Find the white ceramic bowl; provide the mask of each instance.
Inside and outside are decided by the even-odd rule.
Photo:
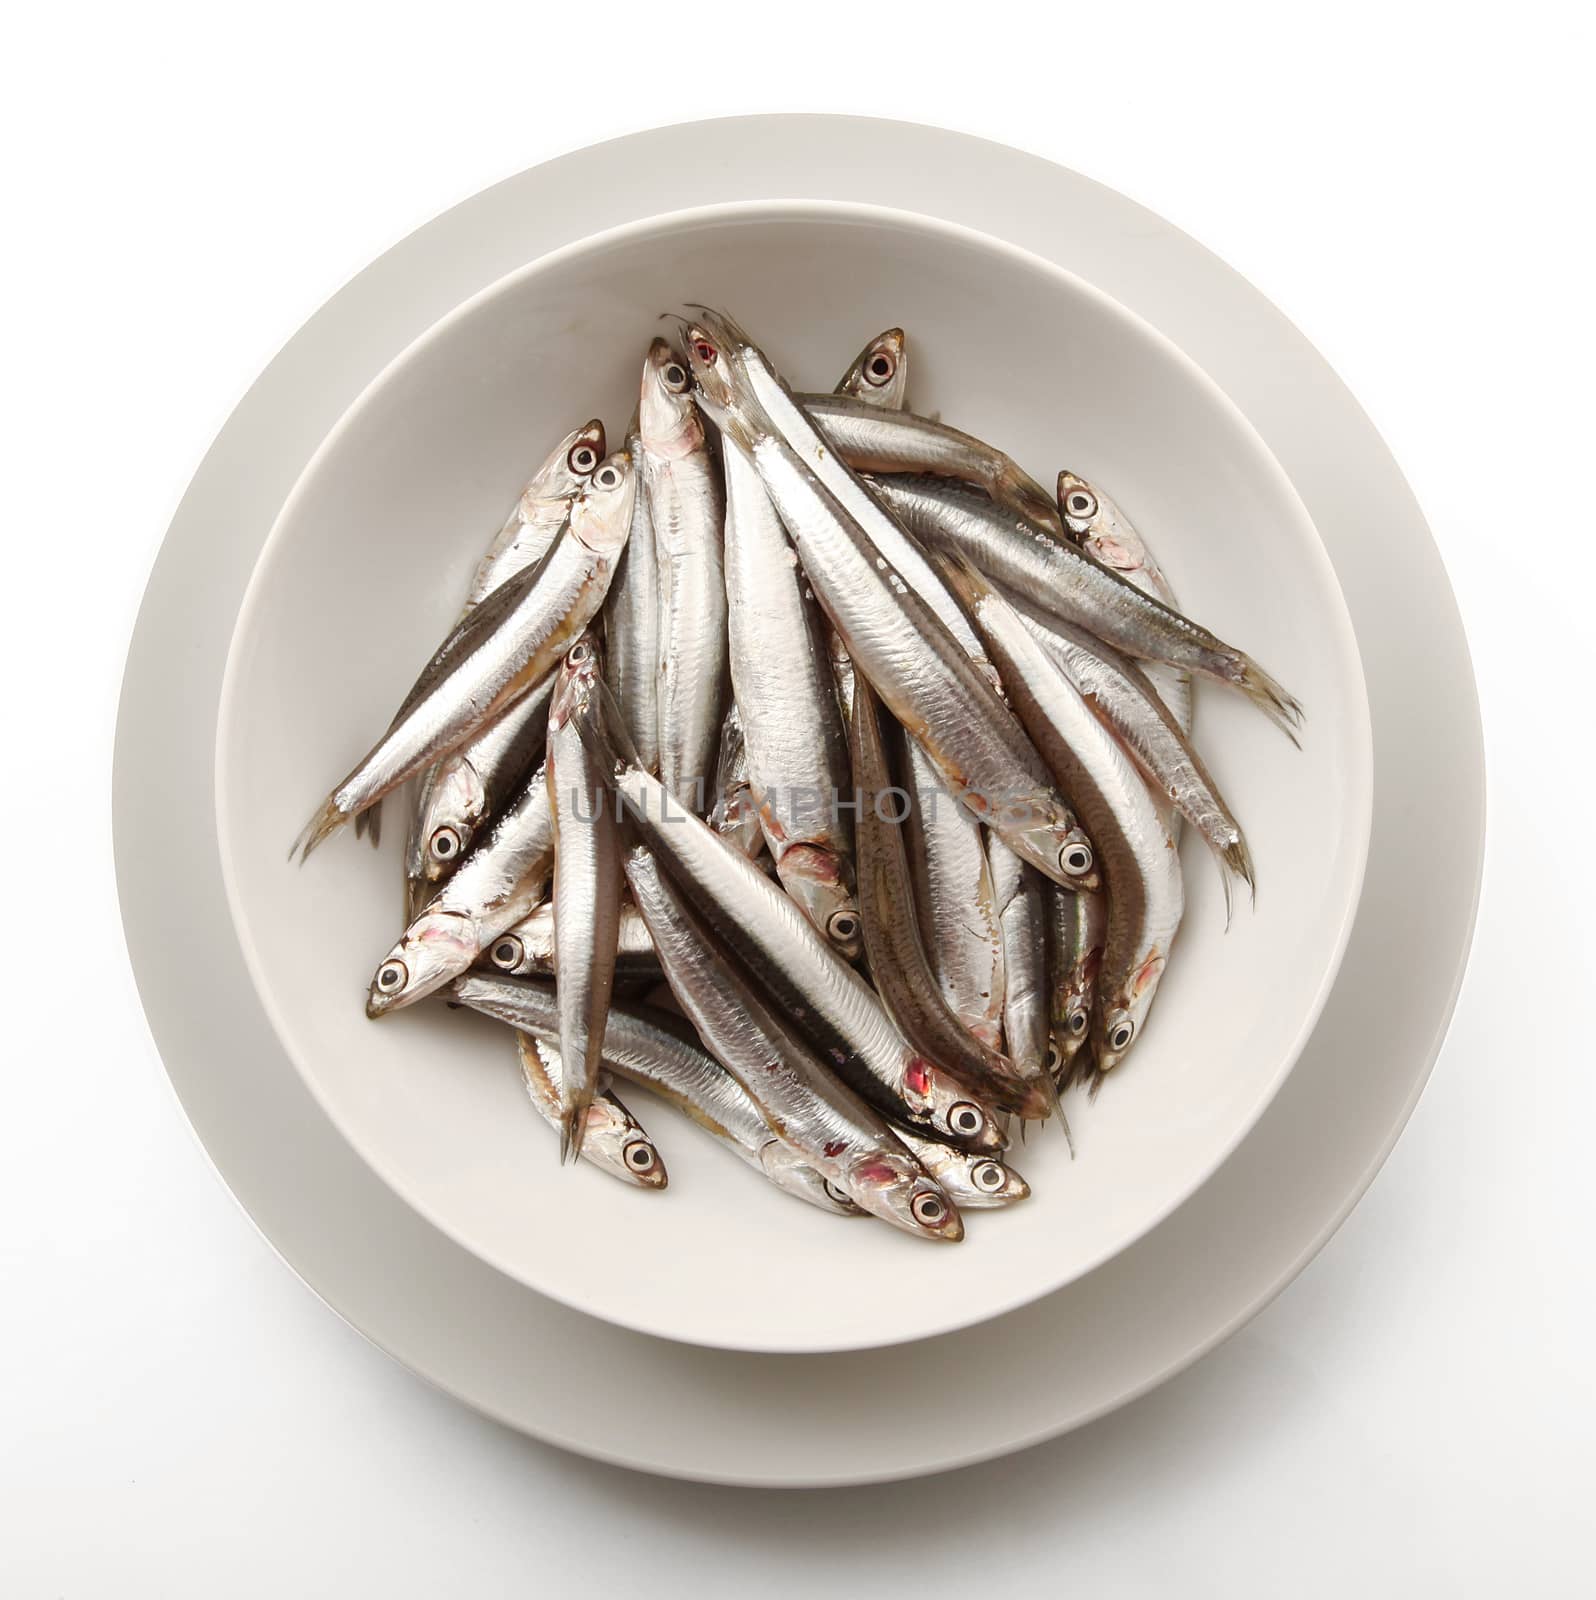
[[[1189,360],[1128,311],[1053,265],[987,237],[918,216],[859,206],[775,202],[661,216],[536,260],[461,307],[395,360],[331,433],[290,496],[257,566],[233,641],[218,720],[217,775],[221,861],[239,938],[269,1017],[306,1082],[352,1146],[413,1207],[492,1266],[578,1309],[666,1338],[741,1349],[814,1352],[904,1342],[984,1320],[1064,1285],[1137,1240],[1216,1170],[1278,1089],[1311,1030],[1338,966],[1360,889],[1371,807],[1370,727],[1354,637],[1330,564],[1290,483],[1246,421]],[[426,1003],[373,1025],[362,1012],[369,974],[394,937],[400,912],[398,807],[380,855],[343,836],[298,869],[286,850],[319,797],[375,737],[457,608],[469,573],[527,473],[561,431],[600,413],[619,437],[634,404],[641,353],[664,311],[693,299],[736,312],[798,387],[830,387],[867,335],[896,322],[910,332],[912,403],[1002,444],[1045,482],[1064,464],[1107,487],[1148,536],[1188,610],[1260,660],[1301,698],[1309,715],[1301,752],[1236,697],[1206,685],[1198,696],[1198,741],[1249,833],[1261,886],[1256,910],[1242,903],[1227,933],[1216,869],[1187,838],[1187,917],[1144,1040],[1095,1105],[1073,1105],[1078,1160],[1050,1130],[1012,1153],[1035,1194],[1006,1213],[968,1213],[964,1245],[934,1248],[866,1222],[841,1223],[783,1196],[644,1095],[626,1092],[666,1156],[669,1191],[644,1195],[587,1168],[560,1169],[552,1136],[525,1103],[509,1037],[486,1020]]]

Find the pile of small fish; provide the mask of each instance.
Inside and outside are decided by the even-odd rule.
[[[1059,1093],[1078,1082],[1094,1091],[1141,1035],[1183,911],[1178,828],[1195,828],[1230,880],[1255,881],[1242,830],[1189,741],[1194,675],[1239,689],[1295,740],[1301,707],[1247,656],[1183,615],[1144,542],[1105,494],[1066,471],[1054,497],[992,445],[907,409],[904,334],[890,329],[865,347],[833,394],[797,394],[728,316],[692,307],[677,346],[652,342],[626,447],[608,455],[600,421],[570,433],[536,473],[478,567],[464,610],[375,746],[332,792],[295,846],[301,858],[350,819],[376,842],[382,798],[416,779],[405,858],[408,926],[374,974],[366,1009],[374,1019],[433,993],[510,1025],[532,1103],[560,1136],[560,1149],[640,1188],[664,1188],[664,1162],[613,1086],[644,1085],[788,1192],[835,1214],[871,1213],[923,1239],[961,1239],[960,1208],[1004,1206],[1029,1190],[1001,1158],[1014,1120],[1060,1118]]]

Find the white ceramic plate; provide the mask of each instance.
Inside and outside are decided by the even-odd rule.
[[[338,424],[289,498],[248,588],[224,681],[218,744],[218,820],[224,876],[244,952],[278,1035],[335,1125],[411,1206],[491,1265],[566,1304],[640,1331],[713,1346],[791,1352],[860,1348],[928,1337],[999,1314],[1076,1279],[1145,1233],[1210,1175],[1261,1113],[1313,1028],[1351,927],[1366,851],[1371,785],[1367,704],[1351,626],[1330,562],[1292,486],[1242,415],[1170,342],[1075,276],[995,240],[897,211],[784,203],[660,217],[553,253],[475,297],[395,361]],[[1190,612],[1264,662],[1310,709],[1300,751],[1239,697],[1209,685],[1199,691],[1204,758],[1245,821],[1262,889],[1256,911],[1243,902],[1228,933],[1218,875],[1197,838],[1187,837],[1187,916],[1150,1025],[1130,1064],[1094,1106],[1074,1105],[1078,1160],[1059,1137],[1032,1138],[1016,1158],[1034,1193],[1021,1208],[969,1217],[964,1247],[935,1251],[884,1227],[846,1227],[774,1190],[656,1106],[645,1119],[672,1176],[666,1195],[630,1190],[589,1167],[560,1168],[552,1135],[526,1105],[511,1041],[502,1026],[427,1003],[375,1026],[363,1015],[363,988],[396,937],[401,817],[379,858],[346,834],[301,868],[285,856],[306,815],[374,737],[449,625],[482,547],[549,444],[595,411],[623,430],[660,308],[693,300],[732,305],[799,386],[829,389],[869,334],[896,321],[909,328],[916,404],[1004,445],[1046,482],[1066,463],[1108,488],[1148,535]]]
[[[360,1330],[421,1375],[511,1426],[601,1459],[707,1481],[778,1485],[862,1482],[914,1475],[994,1456],[1080,1425],[1173,1375],[1247,1320],[1308,1262],[1373,1178],[1417,1098],[1448,1022],[1473,926],[1483,837],[1483,770],[1469,656],[1439,558],[1388,451],[1322,360],[1261,296],[1190,239],[1116,194],[1034,157],[937,130],[844,119],[777,118],[664,130],[582,152],[525,174],[445,215],[373,265],[302,329],[242,403],[198,473],[158,559],[130,653],[119,724],[114,804],[119,882],[130,951],[152,1027],[187,1115],[236,1196],[294,1268]],[[1203,363],[1263,434],[1312,511],[1346,592],[1368,678],[1378,778],[1366,891],[1339,981],[1296,1072],[1221,1172],[1144,1240],[1078,1284],[992,1324],[902,1350],[812,1358],[715,1354],[635,1335],[568,1311],[479,1263],[401,1204],[335,1132],[276,1043],[226,926],[209,785],[222,664],[236,609],[273,517],[320,439],[391,355],[472,292],[569,237],[661,209],[784,193],[933,206],[946,187],[961,219],[1057,259],[1124,300]],[[608,1405],[545,1385],[543,1356],[575,1341],[611,1376]],[[169,843],[176,832],[191,843],[175,875]],[[1422,642],[1408,624],[1416,606],[1427,618]],[[1067,1349],[1093,1351],[1092,1361],[1059,1361]]]

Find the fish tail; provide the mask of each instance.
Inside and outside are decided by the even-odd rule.
[[[358,814],[355,820],[355,834],[356,838],[367,837],[373,849],[377,848],[380,843],[382,816],[382,802],[379,798],[372,806]]]
[[[1226,902],[1226,921],[1227,931],[1231,921],[1233,880],[1238,879],[1248,886],[1252,905],[1256,909],[1256,883],[1254,867],[1246,841],[1238,830],[1233,839],[1219,849],[1218,856]]]
[[[302,864],[317,846],[334,833],[349,820],[349,816],[339,808],[335,800],[330,796],[312,818],[290,848],[287,858],[291,861],[297,856]]]
[[[562,1118],[560,1159],[562,1165],[568,1162],[575,1162],[580,1159],[586,1129],[587,1117],[590,1102],[584,1099]]]
[[[1056,1116],[1065,1138],[1070,1154],[1071,1160],[1075,1160],[1075,1149],[1072,1132],[1062,1106],[1060,1093],[1051,1073],[1044,1070],[1040,1075],[1046,1091],[1052,1114]]]
[[[1280,684],[1249,657],[1237,651],[1226,676],[1300,749],[1300,741],[1297,732],[1304,720],[1304,712],[1299,702]]]
[[[990,491],[992,498],[1011,509],[1030,522],[1051,528],[1062,539],[1065,534],[1056,501],[1032,476],[1010,460],[1005,460],[994,476]]]

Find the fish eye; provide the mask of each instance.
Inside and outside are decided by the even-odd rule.
[[[600,489],[611,489],[617,486],[621,480],[621,475],[618,469],[612,465],[605,465],[594,477],[593,481]]]
[[[971,1180],[978,1189],[988,1193],[996,1192],[1003,1187],[1006,1175],[1003,1168],[996,1161],[985,1160],[975,1165],[971,1172]]]
[[[626,1166],[633,1172],[643,1173],[653,1170],[658,1162],[657,1152],[647,1141],[635,1140],[624,1147],[623,1158]]]
[[[914,1197],[911,1203],[911,1213],[916,1221],[928,1227],[939,1227],[948,1217],[948,1207],[938,1194],[928,1191],[923,1191]]]
[[[434,831],[429,840],[429,852],[436,861],[445,862],[453,860],[462,852],[462,841],[458,832],[453,826],[445,824]]]
[[[1046,1063],[1049,1072],[1056,1072],[1063,1063],[1063,1055],[1057,1043],[1050,1039],[1047,1050]]]
[[[1077,1009],[1070,1013],[1068,1020],[1068,1025],[1071,1035],[1078,1038],[1085,1034],[1088,1024],[1088,1016],[1085,1009]]]
[[[568,456],[568,464],[572,471],[584,476],[592,472],[598,461],[597,453],[591,445],[584,442],[573,447]]]
[[[408,979],[408,973],[405,964],[397,958],[390,958],[380,966],[376,975],[376,986],[382,993],[393,994],[403,988]]]
[[[854,912],[847,910],[839,910],[832,915],[827,924],[827,931],[832,940],[839,944],[848,944],[853,942],[859,935],[859,918]]]
[[[680,363],[673,360],[662,369],[661,376],[666,387],[673,393],[682,393],[689,385],[689,375]]]
[[[1108,1047],[1117,1052],[1125,1050],[1134,1036],[1135,1026],[1131,1019],[1123,1018],[1110,1029],[1107,1038]]]
[[[1059,854],[1059,866],[1068,875],[1078,877],[1086,874],[1092,869],[1094,858],[1091,849],[1084,843],[1078,841],[1066,844]]]
[[[511,934],[503,937],[493,944],[490,953],[490,958],[494,964],[503,970],[510,970],[520,965],[524,958],[524,944],[518,936]]]
[[[1084,488],[1077,488],[1068,492],[1065,502],[1066,510],[1071,517],[1088,521],[1098,513],[1098,502],[1094,494]]]
[[[953,1132],[962,1136],[971,1137],[980,1132],[985,1122],[984,1115],[978,1106],[968,1102],[959,1102],[952,1107],[948,1114],[948,1125]]]
[[[573,667],[580,666],[590,660],[593,654],[593,647],[589,641],[583,639],[577,641],[567,653],[566,662]]]
[[[878,352],[865,364],[864,375],[869,382],[878,387],[883,386],[891,380],[895,371],[895,363],[887,352]]]
[[[844,1187],[827,1178],[822,1185],[826,1195],[835,1202],[842,1204],[852,1204],[852,1197]]]
[[[693,340],[692,348],[693,354],[699,362],[706,366],[713,366],[718,358],[718,352],[715,346],[703,337]]]

